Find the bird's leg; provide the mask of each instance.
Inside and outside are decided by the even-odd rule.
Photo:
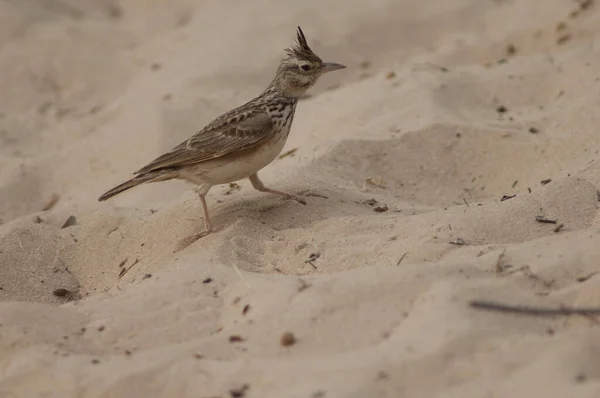
[[[208,235],[209,235],[212,230],[212,226],[210,220],[207,203],[205,197],[212,185],[204,184],[198,188],[198,192],[199,198],[201,202],[203,210],[204,226],[204,230],[199,233],[191,235],[180,240],[175,251],[176,252],[184,249],[199,239]]]
[[[261,192],[266,192],[285,197],[287,199],[292,199],[297,201],[302,204],[306,205],[308,203],[304,199],[297,195],[291,194],[285,192],[279,191],[266,187],[263,183],[258,177],[257,172],[248,177],[252,185],[255,189]]]
[[[203,209],[204,227],[204,231],[199,234],[198,238],[208,235],[211,232],[212,228],[209,215],[208,208],[205,197],[206,196],[200,195],[199,196]]]

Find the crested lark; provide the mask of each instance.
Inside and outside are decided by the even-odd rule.
[[[248,178],[254,188],[260,191],[279,195],[306,204],[299,196],[279,191],[266,187],[256,173],[272,162],[282,150],[289,134],[298,100],[317,80],[324,73],[346,68],[340,64],[324,62],[311,50],[301,29],[298,26],[296,43],[286,51],[286,57],[281,60],[273,80],[261,94],[247,103],[220,116],[194,135],[136,172],[136,176],[103,194],[98,200],[103,201],[140,184],[176,179],[184,180],[197,186],[197,190],[203,208],[204,224],[204,231],[187,239],[190,243],[210,233],[211,225],[205,197],[212,186]]]

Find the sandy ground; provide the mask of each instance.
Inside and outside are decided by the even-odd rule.
[[[0,397],[321,397],[600,397],[600,337],[597,317],[533,317],[482,311],[469,307],[471,299],[534,306],[600,306],[600,193],[600,4],[567,0],[408,0],[256,1],[141,0],[1,0],[0,5],[0,379]],[[307,207],[257,192],[244,180],[239,187],[215,186],[208,197],[215,233],[174,254],[177,241],[202,229],[201,205],[189,185],[173,182],[144,186],[101,204],[95,198],[223,112],[257,95],[270,79],[298,24],[303,28],[313,49],[325,59],[346,64],[349,69],[324,78],[299,105],[292,133],[284,151],[295,151],[264,169],[261,178],[273,188],[298,192],[308,189],[328,197],[309,197]],[[557,223],[536,222],[537,215]]]

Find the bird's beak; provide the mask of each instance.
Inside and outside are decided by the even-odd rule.
[[[328,62],[325,62],[323,65],[322,72],[325,73],[334,71],[346,68],[346,66],[340,64]]]

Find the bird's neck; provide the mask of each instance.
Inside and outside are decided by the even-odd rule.
[[[297,100],[304,96],[309,87],[299,87],[289,84],[281,75],[277,74],[265,91],[265,93],[277,93],[283,96],[291,97]]]

